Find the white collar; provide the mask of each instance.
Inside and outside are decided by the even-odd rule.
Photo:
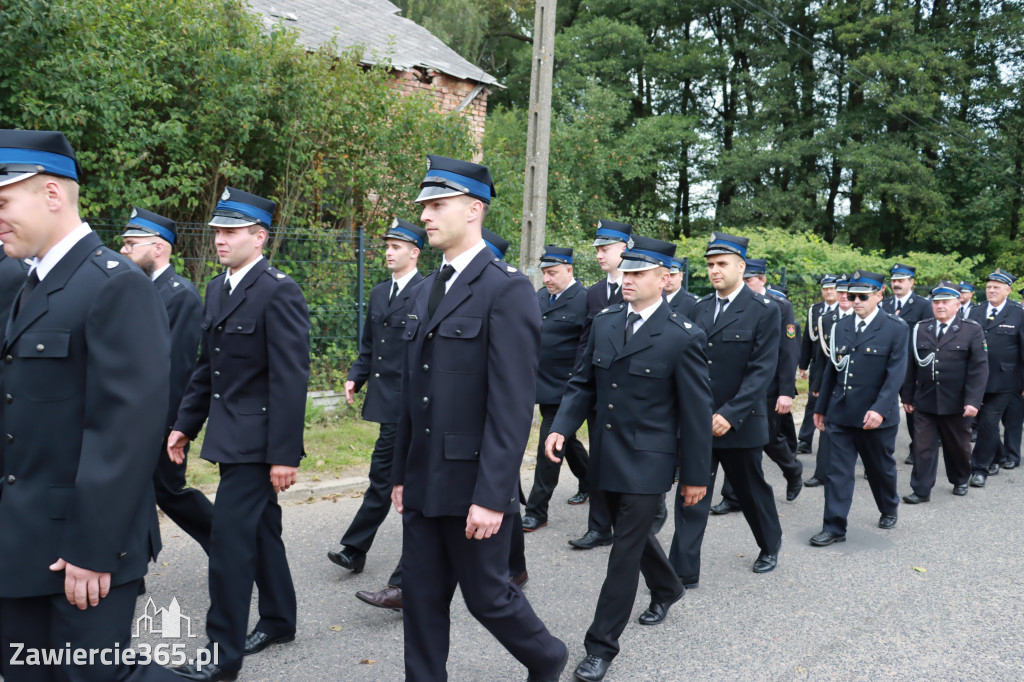
[[[665,300],[670,303],[682,290],[681,286],[680,288],[673,292],[665,296]]]
[[[907,305],[907,304],[909,300],[913,295],[913,290],[904,297],[902,298],[896,298],[897,302],[898,300],[902,307],[903,306]]]
[[[991,304],[992,303],[987,303],[987,312],[991,315],[998,315],[1005,306],[1009,299],[1007,297],[1000,306],[996,307]]]
[[[442,267],[445,265],[451,265],[455,270],[453,278],[463,271],[470,263],[479,252],[487,248],[486,242],[482,238],[479,242],[451,260],[449,261],[446,257],[442,259]]]
[[[880,306],[876,306],[872,313],[868,316],[862,320],[858,315],[855,321],[855,328],[859,325],[861,321],[865,322],[864,330],[866,330],[870,325],[878,314],[879,312]]]
[[[840,308],[836,308],[839,314],[839,319],[842,319],[854,313],[853,309],[852,307],[845,311]]]
[[[656,302],[641,311],[635,311],[631,303],[627,305],[627,315],[631,313],[639,314],[641,319],[634,323],[634,331],[645,322],[646,322],[662,303],[662,298],[659,297]]]
[[[261,253],[260,255],[248,264],[227,275],[227,278],[231,286],[232,294],[249,271],[264,258]]]
[[[726,297],[722,297],[720,293],[716,291],[715,293],[716,299],[727,298],[730,303],[733,302],[736,297],[743,289],[745,287],[749,289],[745,282],[733,292]],[[751,292],[756,294],[751,288]]]
[[[168,264],[154,271],[151,278],[154,282],[162,275],[164,271],[171,267],[170,262]]]
[[[88,223],[83,222],[63,237],[60,241],[50,248],[42,258],[30,261],[30,272],[34,269],[41,282],[59,262],[77,243],[92,231]]]

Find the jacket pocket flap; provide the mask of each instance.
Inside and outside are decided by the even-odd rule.
[[[243,398],[238,400],[238,413],[242,415],[255,415],[266,414],[268,410],[267,402],[259,398]]]
[[[224,325],[225,333],[230,334],[251,334],[255,331],[256,325],[256,318],[241,318],[235,317],[227,319]]]
[[[30,358],[59,358],[68,356],[71,332],[67,330],[37,330],[26,332],[20,337],[15,355],[19,357]]]
[[[887,355],[889,352],[889,347],[890,346],[886,345],[874,346],[866,347],[863,350],[865,355],[869,355],[873,356],[878,355]]]
[[[654,378],[663,378],[669,375],[669,366],[667,362],[641,358],[633,358],[630,363],[629,373],[632,375],[643,376]]]
[[[459,338],[463,339],[474,338],[479,334],[482,324],[481,318],[477,317],[454,317],[443,320],[439,325],[438,330],[438,335],[447,338]]]
[[[642,431],[636,431],[634,438],[634,446],[636,450],[650,451],[672,453],[676,452],[677,448],[677,438],[673,433]]]
[[[723,333],[722,341],[735,342],[745,342],[753,340],[753,330],[741,330],[728,330]]]
[[[444,438],[444,458],[450,460],[460,460],[469,461],[478,460],[480,456],[480,448],[482,436],[478,434],[445,433]]]
[[[605,369],[610,368],[615,354],[611,351],[599,349],[595,349],[594,352],[592,361],[595,366]]]

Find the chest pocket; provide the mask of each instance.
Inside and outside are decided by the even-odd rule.
[[[629,373],[635,376],[651,378],[665,378],[669,373],[669,366],[667,362],[640,358],[635,358],[630,361]]]
[[[70,330],[36,330],[26,332],[20,337],[13,353],[20,360],[27,360],[23,367],[29,380],[20,389],[28,399],[34,402],[50,402],[68,399],[76,394],[77,381],[68,379],[68,362],[71,334]]]
[[[872,345],[861,348],[865,357],[870,358],[885,358],[889,353],[889,346],[885,345],[875,346],[877,345]]]
[[[579,317],[576,313],[560,312],[556,311],[556,312],[547,314],[546,319],[556,322],[571,323],[577,323]]]
[[[453,317],[445,320],[440,323],[438,327],[438,335],[444,338],[457,339],[471,339],[475,338],[479,335],[482,325],[481,318],[475,317]]]
[[[615,354],[611,351],[599,349],[595,349],[593,356],[592,363],[595,366],[604,369],[610,369]]]
[[[227,318],[224,324],[224,334],[235,334],[250,335],[254,333],[256,326],[256,318],[236,318]]]
[[[753,330],[728,330],[724,332],[721,340],[724,342],[750,342],[753,338]]]
[[[402,339],[408,341],[414,340],[420,323],[418,319],[412,319],[407,316],[402,322],[404,328],[402,332]]]
[[[997,327],[995,331],[996,335],[1004,335],[1011,336],[1017,334],[1017,330],[1014,328]]]

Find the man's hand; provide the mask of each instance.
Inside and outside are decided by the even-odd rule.
[[[185,459],[185,448],[191,440],[182,432],[174,430],[169,434],[167,444],[167,450],[170,460],[177,464],[182,464]]]
[[[801,369],[799,371],[799,375],[801,379],[805,379],[805,381],[808,377],[808,373],[807,370]]]
[[[89,606],[97,606],[101,598],[105,598],[110,591],[111,573],[99,573],[74,566],[60,558],[48,568],[54,572],[65,571],[65,595],[69,603],[84,611]]]
[[[825,430],[825,426],[824,415],[816,412],[813,416],[813,421],[814,425],[818,430],[823,432]]]
[[[693,506],[706,496],[707,488],[703,486],[694,486],[682,485],[680,488],[680,494],[684,499],[683,506]]]
[[[717,413],[713,415],[712,426],[713,435],[717,437],[725,435],[732,427],[730,423],[722,416]]]
[[[403,497],[404,485],[394,485],[391,495],[391,500],[397,513],[402,513],[404,509],[403,502]]]
[[[883,421],[882,415],[874,411],[869,410],[865,415],[863,428],[866,430],[874,429],[881,425]]]
[[[484,539],[489,538],[499,531],[504,515],[502,512],[493,510],[477,505],[471,505],[467,516],[466,535],[466,539]]]
[[[345,382],[344,389],[345,393],[345,397],[348,405],[354,404],[355,382],[350,380]]]
[[[284,465],[272,465],[270,469],[270,479],[276,493],[283,492],[296,483],[297,477],[297,467],[293,467]]]
[[[977,407],[970,405],[965,405],[964,410],[963,417],[976,417],[979,411]]]
[[[793,398],[789,396],[784,396],[780,395],[777,400],[775,408],[776,413],[781,415],[790,414],[793,402]]]
[[[552,432],[550,433],[545,441],[545,456],[551,461],[557,463],[561,463],[561,458],[553,454],[556,452],[561,452],[564,445],[565,439],[564,435]]]
[[[816,399],[819,395],[819,391],[812,391],[812,394]]]
[[[911,414],[914,412],[914,408],[912,404],[904,403],[903,402],[903,407],[905,411],[907,414]]]

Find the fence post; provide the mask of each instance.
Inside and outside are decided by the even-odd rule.
[[[684,257],[682,261],[683,265],[683,282],[682,284],[685,291],[689,292],[690,277],[689,262],[689,257]]]
[[[786,288],[786,267],[782,266],[780,269],[780,286]]]
[[[365,254],[365,234],[364,227],[360,225],[357,229],[357,334],[356,339],[357,347],[363,335],[363,328],[365,316],[364,311],[365,306],[364,299]]]

